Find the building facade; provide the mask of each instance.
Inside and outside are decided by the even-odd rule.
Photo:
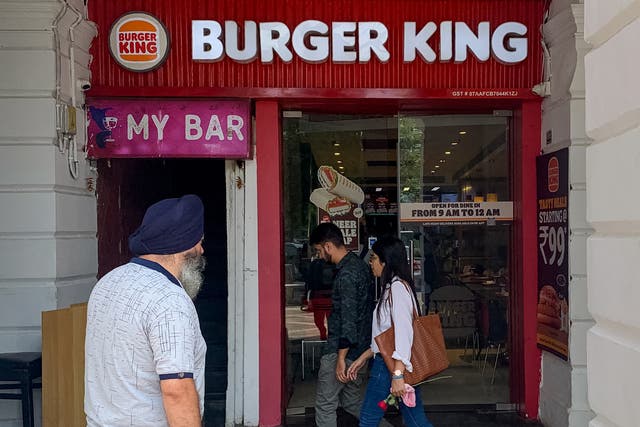
[[[631,74],[636,58],[621,52],[632,51],[639,7],[633,1],[618,5],[564,0],[508,2],[466,2],[463,8],[442,9],[416,1],[345,6],[341,1],[303,11],[297,2],[287,2],[287,13],[244,1],[237,9],[221,3],[175,10],[170,2],[160,2],[144,11],[160,19],[169,36],[167,56],[154,70],[134,72],[118,63],[109,50],[110,27],[129,10],[127,4],[71,1],[0,2],[0,213],[1,352],[40,350],[40,312],[86,301],[97,276],[129,258],[122,240],[151,199],[175,191],[215,192],[208,202],[219,209],[210,219],[221,245],[211,246],[221,273],[202,300],[227,307],[205,321],[226,331],[225,342],[209,343],[210,352],[224,355],[213,362],[212,378],[223,379],[225,390],[212,389],[209,410],[223,414],[226,425],[280,425],[284,419],[292,386],[288,373],[296,357],[286,301],[298,281],[286,250],[303,244],[294,239],[291,206],[299,189],[291,175],[304,151],[290,151],[289,129],[314,134],[313,116],[340,126],[337,115],[368,124],[361,139],[365,152],[374,153],[381,137],[366,132],[376,120],[394,121],[393,115],[423,120],[428,131],[432,116],[469,120],[506,115],[509,189],[500,200],[514,203],[508,264],[514,286],[509,295],[509,330],[508,405],[529,418],[538,418],[547,426],[633,426],[635,421],[633,397],[635,352],[633,307],[634,201],[613,190],[616,183],[633,180],[633,138],[637,126]],[[237,154],[191,163],[167,156],[162,161],[87,154],[95,140],[89,125],[92,104],[127,101],[240,101],[248,103],[249,155],[238,161]],[[539,153],[553,153],[566,148],[569,153],[569,297],[568,361],[536,348],[536,310],[539,277],[532,259],[537,259],[535,159]],[[527,26],[527,59],[512,57],[517,45],[484,44],[504,22],[519,22]],[[20,425],[18,404],[0,400],[0,425]],[[390,184],[371,171],[360,187],[385,188]],[[402,151],[395,157],[362,157],[367,165],[402,161]],[[233,46],[233,35],[256,40],[255,53],[240,43]],[[198,186],[165,177],[173,172],[204,183]],[[298,42],[293,39],[304,30],[299,23],[318,20]],[[194,38],[194,21],[203,21],[202,38]],[[290,36],[283,50],[274,34]],[[473,193],[488,203],[488,195],[501,189]],[[310,42],[309,36],[332,32],[332,36]],[[163,194],[148,177],[172,189]],[[407,30],[414,45],[402,45]],[[223,37],[205,38],[217,30],[216,21]],[[482,22],[488,22],[489,35],[484,38]],[[475,36],[455,41],[459,33]],[[401,123],[387,128],[400,133]],[[244,21],[256,22],[256,33]],[[339,30],[335,22],[353,25]]]
[[[75,82],[89,79],[89,47],[96,33],[95,25],[86,19],[86,8],[82,1],[47,1],[43,2],[0,2],[0,110],[0,256],[0,352],[38,351],[41,347],[41,312],[64,307],[87,300],[94,282],[97,269],[95,176],[82,153],[85,142],[83,105],[85,92]],[[0,426],[20,426],[20,402],[3,399],[0,403]],[[76,110],[65,108],[66,117],[75,116],[77,125],[75,135],[62,133],[62,112],[56,105],[75,106]]]
[[[587,219],[595,231],[587,242],[588,308],[596,323],[587,333],[587,376],[589,388],[589,401],[597,417],[591,422],[591,426],[630,426],[637,423],[637,410],[635,405],[622,403],[638,391],[636,370],[638,354],[637,337],[638,325],[636,311],[631,308],[635,302],[635,275],[633,269],[637,244],[636,219],[639,211],[632,197],[625,197],[623,191],[612,191],[613,184],[632,182],[637,171],[634,161],[637,150],[636,136],[638,131],[638,85],[629,73],[637,64],[637,56],[625,54],[637,36],[640,23],[638,2],[626,2],[609,4],[593,1],[585,2],[585,38],[591,49],[585,58],[586,94],[586,129],[591,141],[586,151],[587,185]]]

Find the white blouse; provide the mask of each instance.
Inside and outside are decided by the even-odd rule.
[[[390,285],[387,285],[373,313],[371,350],[375,353],[379,353],[379,349],[374,338],[391,327],[391,317],[393,317],[395,332],[395,350],[392,355],[393,359],[401,361],[409,372],[413,371],[412,365],[410,361],[413,338],[413,310],[416,309],[416,303],[409,288],[404,285],[396,276]],[[392,309],[390,314],[389,305],[387,299],[389,291],[391,292],[392,300]],[[378,321],[377,309],[380,309],[380,320]]]

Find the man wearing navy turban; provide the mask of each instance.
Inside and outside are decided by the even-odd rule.
[[[204,205],[198,196],[188,195],[182,197],[161,200],[148,208],[140,226],[129,238],[129,247],[134,257],[130,262],[111,271],[96,284],[89,299],[85,351],[85,410],[88,427],[119,425],[150,426],[166,426],[173,425],[200,426],[204,407],[204,373],[206,345],[201,333],[198,317],[192,299],[196,297],[202,283],[205,264],[202,244],[204,233]]]

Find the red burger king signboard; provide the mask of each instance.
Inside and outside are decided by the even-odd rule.
[[[128,70],[136,72],[144,72],[152,70],[160,66],[166,60],[170,44],[167,30],[159,20],[150,14],[142,12],[133,12],[123,15],[115,21],[111,28],[109,36],[109,46],[111,55],[119,65]]]

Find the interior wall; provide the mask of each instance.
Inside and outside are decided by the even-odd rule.
[[[640,258],[640,203],[635,190],[636,183],[640,181],[640,143],[640,87],[638,80],[640,57],[637,53],[637,44],[640,39],[640,0],[610,1],[586,0],[585,5],[585,38],[592,48],[585,58],[586,92],[586,130],[593,141],[586,151],[587,193],[587,217],[595,231],[588,241],[588,285],[589,311],[597,323],[589,330],[587,340],[587,371],[590,404],[597,416],[589,423],[591,427],[637,426],[640,418],[640,406],[636,403],[640,390],[640,376],[637,369],[640,364],[640,320],[637,265]]]
[[[85,143],[83,104],[83,94],[71,77],[73,72],[76,79],[89,79],[89,46],[95,34],[95,27],[83,17],[85,7],[83,0],[71,0],[67,9],[59,1],[46,0],[35,2],[0,2],[0,320],[0,352],[41,351],[41,312],[63,307],[87,300],[96,277],[96,205],[93,190],[95,175],[84,158],[82,150]],[[69,148],[60,147],[56,132],[56,101],[70,106],[75,100],[78,133],[75,138],[77,143],[78,174],[76,180],[70,175],[68,162]],[[22,426],[19,401],[0,400],[0,426]],[[35,391],[36,419],[40,424],[40,391]],[[75,21],[74,44],[70,44],[70,27]],[[53,36],[57,15],[59,44]],[[56,62],[59,61],[59,74],[56,80]],[[74,63],[70,62],[71,52],[73,46]]]
[[[545,154],[569,147],[569,226],[570,230],[569,249],[569,296],[570,325],[569,340],[569,360],[565,361],[548,352],[542,352],[542,378],[540,390],[540,419],[547,427],[586,426],[593,415],[587,399],[586,356],[586,332],[594,323],[587,309],[587,290],[586,241],[592,230],[586,220],[586,182],[585,155],[589,142],[585,132],[585,104],[584,59],[588,47],[584,41],[583,24],[583,6],[580,1],[554,0],[550,5],[548,18],[543,28],[544,39],[550,53],[550,73],[551,93],[543,102],[541,149]]]

